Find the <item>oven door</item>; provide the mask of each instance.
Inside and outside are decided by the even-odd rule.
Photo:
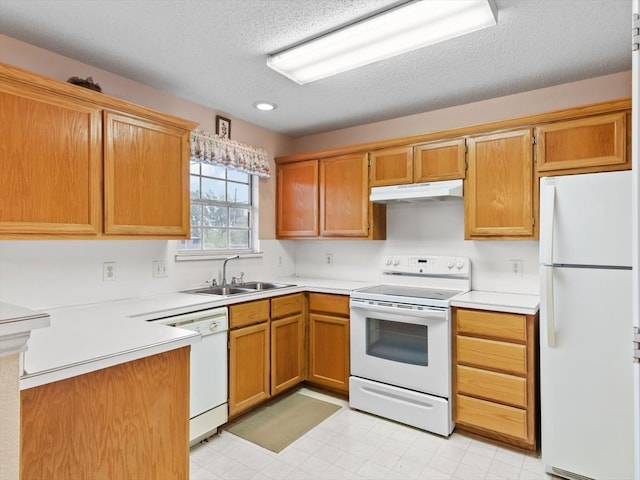
[[[428,307],[421,309],[410,305],[400,306],[391,306],[386,302],[373,303],[352,298],[350,303],[351,375],[446,398],[450,397],[450,316],[448,308]]]

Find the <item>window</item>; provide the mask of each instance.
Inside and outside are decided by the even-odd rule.
[[[192,162],[190,168],[191,218],[191,239],[179,241],[179,250],[191,252],[223,253],[231,251],[252,251],[254,247],[252,238],[253,218],[253,205],[252,176],[247,173],[208,164]]]

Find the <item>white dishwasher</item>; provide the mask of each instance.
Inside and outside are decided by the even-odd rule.
[[[202,336],[202,341],[191,345],[190,364],[190,446],[217,432],[217,427],[227,422],[228,417],[227,400],[228,395],[227,382],[227,347],[228,313],[227,306],[211,309],[150,320],[170,326],[196,331]]]

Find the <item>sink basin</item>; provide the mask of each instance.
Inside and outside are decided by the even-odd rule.
[[[258,291],[270,290],[275,289],[296,286],[292,284],[285,284],[266,282],[253,281],[235,285],[224,286],[226,287],[218,286],[194,289],[184,291],[183,293],[200,294],[225,296],[254,293]]]
[[[201,289],[189,290],[184,293],[187,293],[217,295],[225,296],[230,295],[244,294],[251,293],[255,292],[255,290],[246,288],[230,287],[221,287],[218,286],[214,287],[209,287]]]
[[[289,287],[295,285],[266,282],[251,281],[253,282],[248,282],[241,284],[241,288],[245,289],[260,290],[267,290],[281,288]]]

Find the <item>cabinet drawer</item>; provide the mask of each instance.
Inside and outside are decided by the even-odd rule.
[[[518,377],[506,374],[458,365],[456,369],[456,386],[457,393],[467,394],[473,396],[521,407],[527,407],[527,382],[525,378]]]
[[[457,350],[457,362],[462,364],[488,368],[511,373],[523,375],[527,373],[526,364],[526,347],[523,345],[512,344],[504,342],[477,338],[467,337],[458,335],[456,340]]]
[[[229,306],[229,324],[231,329],[239,327],[268,321],[270,317],[270,299],[265,299],[256,301],[238,304]]]
[[[472,398],[462,395],[456,395],[456,422],[488,429],[492,431],[497,432],[526,440],[528,440],[527,421],[527,415],[525,410],[491,402]]]
[[[302,292],[297,294],[288,295],[272,298],[271,301],[271,318],[273,319],[287,316],[302,312]]]
[[[457,333],[467,335],[497,338],[522,342],[526,342],[526,316],[508,313],[474,310],[456,309],[456,323]]]
[[[309,296],[309,310],[312,311],[332,313],[345,316],[349,316],[349,296],[345,295],[324,294],[318,293],[311,293]]]

